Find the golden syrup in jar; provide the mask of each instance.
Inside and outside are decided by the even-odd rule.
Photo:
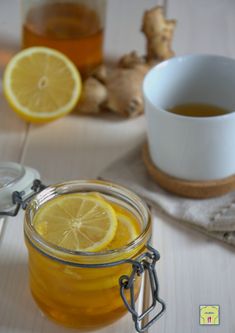
[[[126,309],[120,296],[119,278],[123,275],[130,275],[133,266],[126,263],[104,268],[95,268],[77,267],[55,260],[39,252],[26,237],[26,242],[29,254],[30,282],[32,294],[38,305],[46,315],[57,322],[69,327],[84,329],[95,329],[111,323],[115,321],[126,313]],[[39,235],[49,243],[59,246],[66,246],[70,250],[74,250],[77,243],[77,250],[84,248],[93,248],[96,254],[103,251],[113,250],[117,251],[115,261],[121,260],[125,258],[133,258],[145,251],[145,243],[141,243],[136,247],[126,251],[125,256],[117,254],[119,250],[135,240],[143,232],[143,226],[134,212],[128,205],[107,196],[103,196],[98,193],[86,194],[80,193],[59,196],[43,204],[34,217],[32,223]],[[117,224],[114,233],[107,243],[103,243],[103,248],[97,249],[105,238],[101,230],[111,231],[107,223],[108,219],[116,219]],[[135,280],[135,299],[137,299],[140,290],[141,278]],[[78,255],[77,262],[84,262],[84,258]],[[100,262],[98,257],[93,263]],[[70,258],[69,252],[67,256],[68,262]],[[62,260],[67,260],[65,255]]]
[[[96,11],[85,5],[67,2],[69,3],[57,3],[40,5],[36,6],[29,10],[24,22],[22,34],[22,47],[25,48],[33,46],[43,46],[53,48],[62,52],[72,60],[81,72],[82,76],[86,76],[98,65],[102,62],[103,54],[102,48],[103,46],[103,29],[100,20]]]

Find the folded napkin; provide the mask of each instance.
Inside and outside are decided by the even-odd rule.
[[[235,191],[221,197],[208,199],[191,199],[179,197],[166,191],[161,188],[152,180],[148,174],[143,161],[141,147],[136,149],[111,165],[100,174],[100,178],[112,181],[129,188],[141,196],[149,204],[161,209],[173,218],[205,234],[235,246]]]

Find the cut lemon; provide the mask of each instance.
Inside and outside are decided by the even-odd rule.
[[[140,232],[140,228],[137,222],[133,219],[127,215],[121,214],[123,213],[116,212],[116,214],[118,222],[117,230],[115,236],[112,241],[108,244],[107,249],[117,249],[127,245],[137,238],[139,236]]]
[[[109,243],[106,249],[109,250],[113,249],[117,249],[127,245],[137,238],[140,234],[141,233],[141,229],[139,224],[136,218],[130,212],[118,205],[112,202],[109,202],[110,206],[111,205],[115,212],[118,221],[116,234],[112,241]],[[104,196],[99,193],[94,192],[90,192],[89,195],[92,197],[96,198],[98,200],[102,200],[103,202],[107,202],[107,201]]]
[[[50,121],[65,115],[71,111],[77,103],[81,93],[81,80],[79,72],[73,63],[64,55],[56,50],[44,47],[31,47],[20,52],[11,59],[6,68],[3,80],[4,93],[13,110],[26,120],[32,122],[45,122]]]
[[[117,227],[117,220],[115,212],[111,206],[107,202],[86,194],[70,194],[57,197],[57,198],[47,202],[36,214],[33,221],[35,229],[41,236],[45,240],[51,243],[66,249],[80,251],[89,251],[96,252],[106,248],[113,239],[116,233]]]

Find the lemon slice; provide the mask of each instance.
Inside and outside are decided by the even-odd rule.
[[[81,93],[81,80],[79,72],[73,63],[64,55],[56,50],[44,47],[32,47],[24,50],[15,55],[8,64],[5,71],[3,81],[4,93],[9,103],[15,112],[16,112],[24,119],[31,122],[45,122],[50,121],[65,115],[71,111],[77,103]]]
[[[115,236],[112,241],[108,244],[107,249],[111,250],[112,249],[117,249],[127,245],[137,238],[140,233],[140,227],[135,220],[128,216],[116,211],[116,214],[118,222],[117,230]]]
[[[127,245],[137,238],[140,234],[141,232],[141,228],[138,222],[134,216],[134,215],[129,212],[125,209],[118,205],[110,202],[109,204],[111,205],[115,212],[118,221],[116,234],[115,235],[113,239],[108,245],[106,249],[109,250],[113,249],[117,249]],[[102,200],[103,202],[107,202],[107,201],[104,196],[99,193],[95,192],[91,192],[88,194],[92,197],[96,198],[98,200]]]
[[[117,229],[117,220],[115,212],[109,204],[103,200],[84,194],[66,194],[47,202],[36,214],[33,221],[34,227],[39,234],[47,241],[51,243],[69,250],[98,252],[107,247],[114,237]]]

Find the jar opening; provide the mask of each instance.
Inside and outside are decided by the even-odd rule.
[[[134,193],[118,185],[109,182],[94,180],[82,181],[73,181],[50,186],[35,196],[27,207],[25,215],[25,221],[24,228],[26,237],[32,244],[36,248],[47,255],[59,259],[74,262],[91,262],[93,261],[101,263],[106,261],[108,262],[117,261],[124,258],[127,258],[138,252],[138,248],[146,243],[150,237],[151,229],[151,222],[149,210],[144,202]],[[33,223],[34,217],[39,209],[43,209],[43,205],[48,201],[53,199],[61,195],[65,195],[71,193],[85,193],[93,192],[97,192],[107,197],[117,203],[132,210],[141,225],[141,232],[138,237],[131,242],[120,248],[96,252],[88,252],[69,250],[59,246],[50,243],[43,238],[35,229]]]

